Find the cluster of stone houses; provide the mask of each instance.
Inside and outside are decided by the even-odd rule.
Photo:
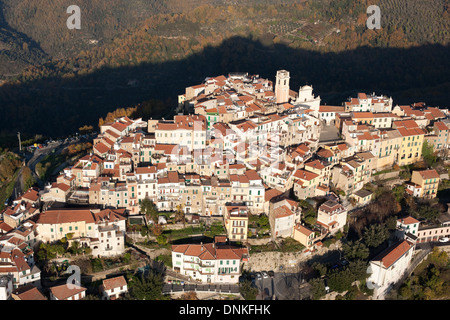
[[[0,224],[2,262],[14,265],[15,272],[0,264],[0,275],[14,275],[14,286],[30,283],[38,277],[32,258],[32,247],[40,241],[51,242],[70,235],[70,240],[92,248],[94,255],[105,256],[120,254],[124,249],[125,217],[140,214],[140,204],[145,198],[153,201],[159,211],[183,210],[187,218],[219,218],[223,220],[228,241],[243,242],[247,240],[249,215],[266,214],[269,218],[272,237],[292,237],[309,248],[313,248],[321,237],[341,231],[347,222],[347,209],[332,188],[342,191],[360,205],[370,203],[373,194],[363,188],[377,171],[410,164],[422,159],[422,144],[426,141],[438,152],[447,152],[450,123],[446,118],[447,111],[418,104],[394,107],[392,98],[361,93],[338,106],[321,105],[321,98],[314,95],[312,86],[301,86],[297,92],[290,89],[288,70],[278,70],[275,82],[245,72],[206,78],[203,83],[185,88],[185,93],[179,96],[179,110],[188,114],[178,114],[172,119],[133,119],[122,117],[100,126],[100,134],[94,139],[92,152],[79,159],[74,165],[64,169],[53,183],[40,190],[31,189],[3,211]],[[240,248],[216,243],[197,246],[191,245],[173,247],[174,266],[180,271],[202,281],[234,282],[245,254]],[[413,196],[431,198],[436,196],[440,176],[433,170],[425,170],[414,174],[406,190]],[[328,200],[319,206],[314,230],[304,225],[298,201],[323,196]],[[324,126],[333,126],[340,136],[335,142],[320,143],[320,135]],[[82,209],[57,209],[57,203],[83,205]]]

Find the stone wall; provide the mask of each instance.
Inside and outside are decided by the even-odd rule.
[[[257,271],[270,271],[268,270],[278,271],[280,266],[283,266],[283,272],[298,272],[298,268],[299,264],[308,261],[312,257],[318,255],[322,255],[330,251],[336,250],[339,246],[339,244],[333,244],[328,248],[324,247],[313,253],[309,252],[302,251],[296,252],[280,252],[276,251],[256,253],[250,254],[249,261],[245,263],[244,267],[246,270]]]
[[[394,172],[389,172],[377,175],[372,175],[371,180],[372,181],[377,181],[389,179],[396,178],[399,176],[400,171],[392,171]]]

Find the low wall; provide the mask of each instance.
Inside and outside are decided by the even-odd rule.
[[[178,230],[183,229],[187,227],[200,227],[200,224],[189,224],[183,225],[182,223],[179,223],[175,224],[167,224],[163,225],[164,230]]]
[[[371,180],[374,181],[384,180],[388,179],[397,178],[399,175],[400,171],[392,171],[394,172],[389,172],[381,174],[376,175],[372,175]]]

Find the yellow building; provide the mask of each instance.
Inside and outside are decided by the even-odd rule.
[[[230,241],[243,241],[247,240],[248,228],[248,210],[246,206],[239,206],[226,206],[226,213],[224,219],[227,232],[227,236]]]
[[[414,120],[407,120],[403,121],[395,121],[393,125],[398,131],[402,137],[400,147],[398,153],[397,161],[400,166],[408,165],[416,162],[420,160],[422,155],[422,146],[424,137],[426,132],[418,126]]]
[[[37,230],[41,238],[45,242],[53,242],[65,237],[70,233],[73,238],[90,237],[95,236],[96,227],[94,216],[90,209],[66,209],[64,210],[49,210],[42,214],[40,216],[37,222]]]
[[[303,245],[308,249],[312,247],[314,243],[315,235],[314,231],[300,224],[298,224],[294,227],[293,238],[293,239],[297,241]]]
[[[418,197],[430,199],[435,198],[437,193],[440,177],[436,170],[432,169],[427,170],[415,171],[412,172],[411,182],[416,185],[420,186],[420,188],[417,188],[419,192],[417,194]]]

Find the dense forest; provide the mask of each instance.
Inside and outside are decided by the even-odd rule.
[[[85,28],[71,36],[67,29],[59,31],[50,24],[57,19],[66,19],[65,11],[41,9],[51,4],[55,7],[67,5],[64,0],[14,2],[1,0],[7,4],[4,15],[9,25],[29,36],[52,57],[43,64],[33,64],[0,86],[1,135],[5,136],[19,130],[25,133],[41,133],[47,135],[60,135],[73,132],[83,124],[97,125],[99,118],[118,108],[136,108],[145,117],[166,115],[186,86],[197,84],[207,77],[235,71],[245,71],[273,79],[277,70],[283,68],[291,70],[291,88],[295,90],[306,83],[313,84],[315,93],[320,95],[324,103],[338,104],[358,91],[374,92],[392,95],[396,103],[410,103],[420,101],[443,107],[448,107],[450,84],[448,76],[449,68],[449,0],[378,0],[382,15],[382,29],[369,31],[366,27],[368,0],[260,1],[192,0],[188,1],[114,0],[103,6],[101,1],[89,1],[91,6],[83,12]],[[99,44],[86,46],[86,40],[99,40]]]

